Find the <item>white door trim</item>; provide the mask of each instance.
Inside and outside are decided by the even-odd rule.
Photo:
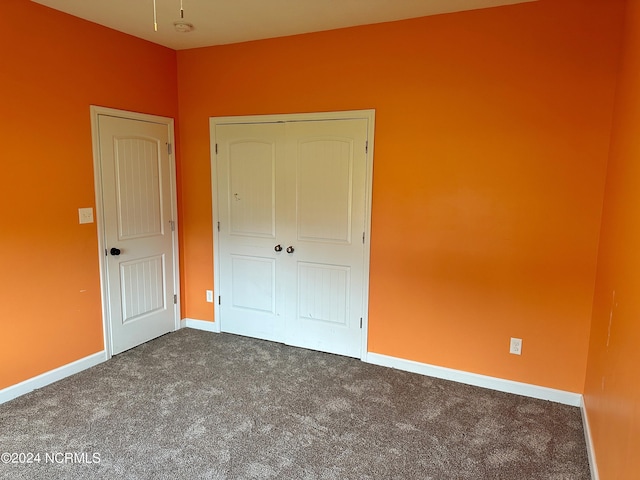
[[[109,116],[133,120],[137,120],[166,125],[169,129],[169,143],[173,146],[169,155],[170,165],[171,205],[172,217],[175,223],[175,228],[172,233],[174,292],[177,297],[177,302],[174,306],[174,329],[178,330],[180,326],[180,283],[178,229],[176,172],[174,119],[166,117],[127,111],[92,105],[90,109],[93,153],[94,182],[96,213],[95,217],[98,239],[98,249],[103,325],[103,333],[105,349],[107,360],[112,357],[110,314],[109,310],[107,273],[105,257],[106,245],[105,236],[103,194],[99,150],[99,135],[98,124],[99,116]]]
[[[365,360],[368,350],[368,320],[371,220],[374,147],[375,109],[364,110],[306,113],[239,116],[210,117],[210,140],[213,230],[214,246],[213,250],[214,268],[214,332],[221,332],[219,297],[220,274],[219,267],[219,235],[217,226],[219,221],[218,202],[216,142],[215,129],[216,125],[230,124],[265,123],[307,121],[356,119],[366,119],[368,127],[368,149],[366,159],[365,212],[365,235],[364,248],[363,313],[361,360]]]

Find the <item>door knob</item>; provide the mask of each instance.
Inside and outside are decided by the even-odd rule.
[[[110,253],[112,256],[116,256],[120,255],[121,251],[120,249],[114,247],[110,249]]]
[[[290,254],[294,252],[294,248],[292,246],[288,246],[290,247],[287,247],[286,252]]]
[[[278,244],[274,248],[275,251],[278,252],[282,251],[282,246]]]

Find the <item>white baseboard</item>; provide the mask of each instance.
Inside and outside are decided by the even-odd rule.
[[[194,319],[186,318],[181,320],[181,328],[186,328],[184,327],[216,333],[220,333],[220,326],[219,322],[214,322]]]
[[[591,480],[599,480],[599,474],[596,459],[595,450],[591,433],[586,406],[583,399],[581,405],[581,409],[585,439],[587,448],[587,451],[591,474]]]
[[[583,404],[581,394],[497,378],[418,362],[369,352],[365,357],[365,362],[438,378],[490,389],[554,402],[579,407]]]
[[[106,351],[103,351],[93,354],[63,366],[57,368],[19,383],[0,390],[0,404],[7,402],[20,396],[53,383],[57,381],[102,363],[107,360],[107,356]]]

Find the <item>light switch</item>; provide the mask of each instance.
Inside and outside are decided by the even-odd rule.
[[[82,224],[93,223],[94,221],[93,212],[93,208],[80,208],[78,209],[79,213],[79,223]]]

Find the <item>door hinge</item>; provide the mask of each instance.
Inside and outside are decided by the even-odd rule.
[[[171,156],[173,152],[172,149],[172,145],[171,143],[167,143],[167,148],[169,156],[170,154]]]
[[[361,316],[360,321],[360,329],[362,329],[363,322],[363,318]]]
[[[220,223],[218,220],[217,225],[217,229],[219,233],[220,231]]]
[[[170,225],[171,231],[175,231],[175,221],[171,220],[169,221]]]
[[[174,294],[173,297],[173,303],[176,304],[177,304],[177,294]]]
[[[363,244],[365,244],[365,232],[363,232],[362,239]]]
[[[219,296],[218,299],[218,304],[221,305],[221,296]]]
[[[216,142],[215,147],[215,154],[218,154],[218,145]]]
[[[368,153],[368,139],[365,143],[365,153]]]

